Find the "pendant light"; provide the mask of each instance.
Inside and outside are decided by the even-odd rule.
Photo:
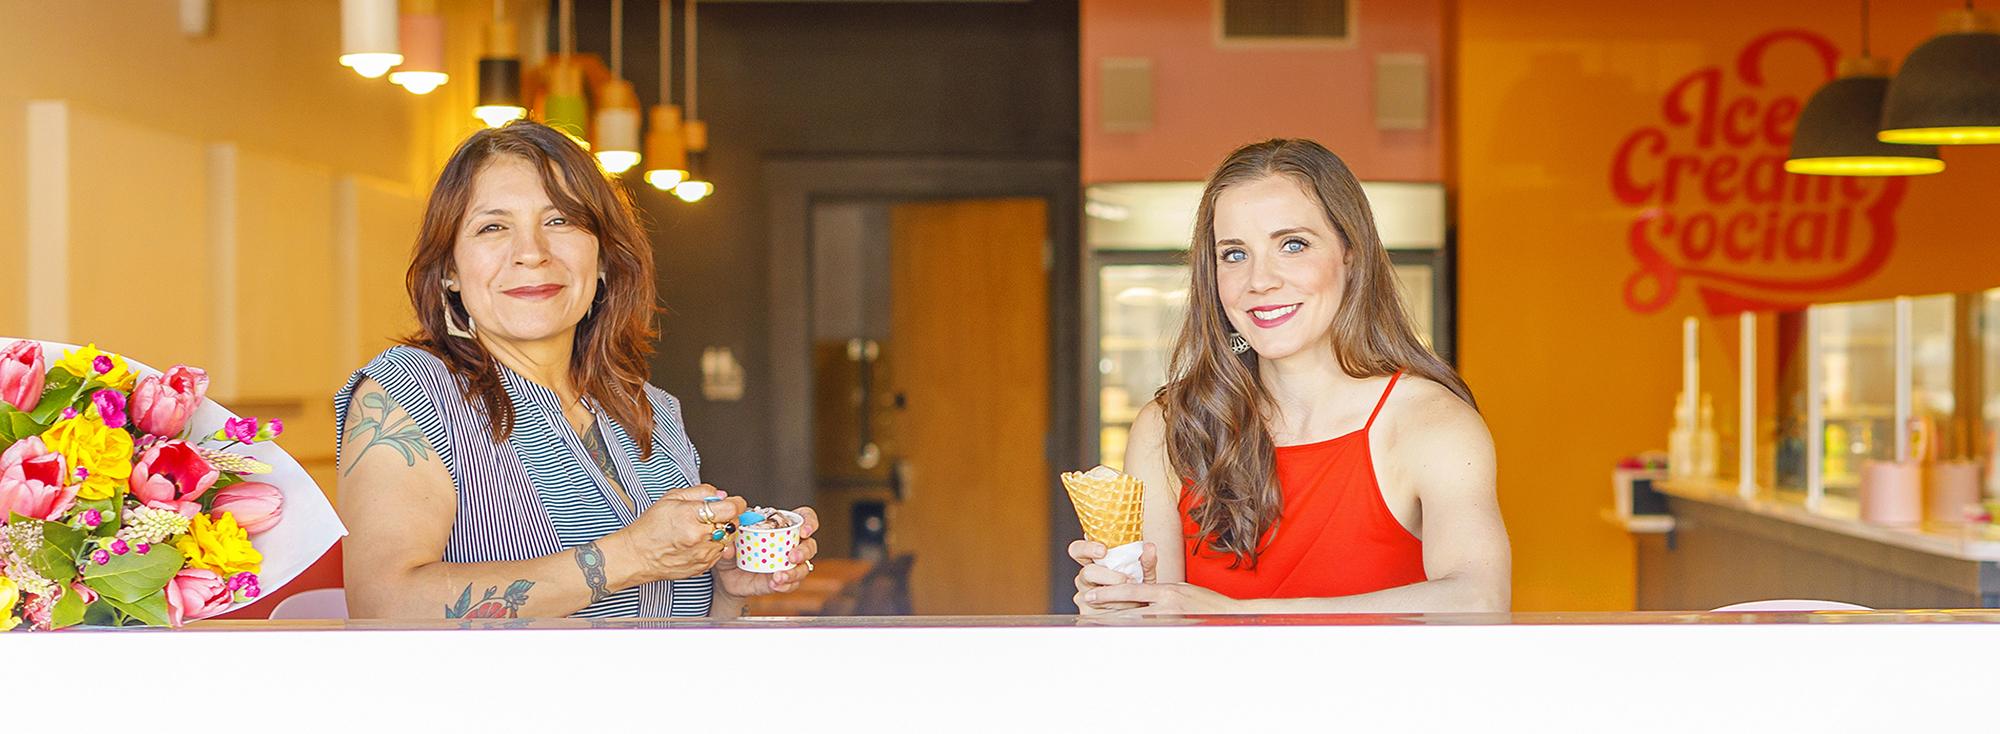
[[[504,8],[504,0],[493,0],[494,15],[492,23],[486,29],[485,52],[479,61],[479,80],[478,101],[473,114],[491,127],[499,127],[512,120],[524,118],[528,112],[521,102],[521,62],[518,56],[517,33],[515,25],[507,19]]]
[[[572,0],[560,0],[559,19],[560,53],[550,64],[549,90],[543,102],[543,121],[551,127],[563,132],[584,148],[589,149],[586,133],[589,122],[587,104],[584,98],[582,70],[573,58],[572,13]]]
[[[342,52],[338,62],[367,78],[378,78],[403,61],[398,40],[399,23],[396,0],[341,0]]]
[[[1889,86],[1888,63],[1869,55],[1867,0],[1861,0],[1862,20],[1860,57],[1841,60],[1838,75],[1814,93],[1798,118],[1785,170],[1790,173],[1812,175],[1887,176],[1935,174],[1945,168],[1934,146],[1896,145],[1879,141],[1875,133]]]
[[[611,36],[610,40],[611,76],[598,90],[594,132],[596,155],[603,169],[613,174],[621,174],[640,163],[640,107],[634,86],[622,75],[623,19],[623,0],[611,0]]]
[[[715,187],[707,178],[703,170],[708,143],[707,126],[697,115],[697,33],[696,0],[685,0],[685,43],[684,84],[686,107],[686,120],[683,130],[687,154],[687,178],[674,186],[674,195],[689,203],[700,201],[713,193]]]
[[[660,79],[659,103],[649,110],[649,129],[645,138],[646,181],[660,191],[670,191],[687,177],[685,144],[683,139],[681,107],[673,104],[671,93],[672,67],[671,0],[660,0],[661,31],[659,45]]]
[[[1891,143],[1933,145],[2000,144],[2000,33],[1993,14],[1974,10],[1969,0],[1964,10],[1947,12],[1940,21],[1940,33],[1915,49],[1904,62],[1901,71],[1890,83],[1878,139]]]
[[[389,74],[390,81],[414,94],[422,95],[427,94],[448,81],[448,75],[444,70],[444,21],[438,10],[436,0],[405,0],[406,12],[401,15],[399,37],[405,61]]]

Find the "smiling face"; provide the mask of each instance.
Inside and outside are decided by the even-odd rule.
[[[1347,270],[1344,242],[1315,199],[1296,181],[1287,176],[1273,175],[1230,186],[1219,193],[1214,208],[1215,262],[1219,304],[1232,327],[1243,336],[1260,357],[1276,361],[1330,341],[1332,323],[1342,301]]]
[[[595,298],[600,272],[598,239],[556,208],[532,162],[518,156],[503,155],[492,158],[474,177],[470,203],[457,232],[449,276],[480,336],[518,344],[570,338]]]

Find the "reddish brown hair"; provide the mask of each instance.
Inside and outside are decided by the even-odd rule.
[[[494,358],[478,340],[449,336],[446,312],[459,329],[471,322],[460,299],[441,284],[451,270],[457,234],[467,216],[476,176],[493,159],[508,155],[531,162],[541,174],[543,187],[555,207],[574,223],[597,238],[604,279],[592,307],[576,327],[571,364],[572,379],[581,394],[596,400],[632,437],[646,457],[652,452],[653,415],[645,391],[657,330],[655,319],[658,312],[651,243],[641,226],[628,192],[605,175],[593,157],[564,134],[536,122],[516,121],[499,128],[478,131],[462,143],[444,167],[432,191],[406,281],[420,329],[400,341],[438,355],[457,378],[466,401],[484,407],[495,442],[505,441],[512,433],[515,417]]]
[[[1189,256],[1192,281],[1184,323],[1174,346],[1171,381],[1159,391],[1167,432],[1166,450],[1171,468],[1194,492],[1190,515],[1198,528],[1198,538],[1214,551],[1235,556],[1233,565],[1255,566],[1263,537],[1280,522],[1281,502],[1275,474],[1275,448],[1265,423],[1271,399],[1258,374],[1258,355],[1253,351],[1238,355],[1229,350],[1230,327],[1220,301],[1216,269],[1215,208],[1220,194],[1231,186],[1280,175],[1295,181],[1316,201],[1341,238],[1346,269],[1344,294],[1332,322],[1332,348],[1345,374],[1361,379],[1402,371],[1436,381],[1476,408],[1472,395],[1458,374],[1419,341],[1399,295],[1390,259],[1379,238],[1366,197],[1352,173],[1338,157],[1314,141],[1280,139],[1244,146],[1231,153],[1211,176],[1201,197]]]

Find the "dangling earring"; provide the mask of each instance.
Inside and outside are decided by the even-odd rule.
[[[469,312],[467,316],[467,329],[460,329],[456,323],[453,310],[449,302],[449,290],[457,284],[450,278],[443,278],[442,282],[446,290],[441,295],[441,301],[446,329],[449,336],[467,339],[475,338],[471,330],[476,329]]]
[[[1250,350],[1250,345],[1245,337],[1239,332],[1231,331],[1228,340],[1229,348],[1232,353],[1239,355],[1246,353]]]

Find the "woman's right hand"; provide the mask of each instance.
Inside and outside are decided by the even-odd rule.
[[[728,537],[719,542],[712,538],[717,526],[731,522],[748,507],[742,498],[730,497],[712,485],[704,484],[667,492],[628,527],[618,533],[639,565],[637,583],[691,578],[709,570],[721,559]],[[702,519],[703,508],[713,514],[713,524]],[[714,501],[703,501],[711,497],[721,497]]]
[[[1105,556],[1107,549],[1102,543],[1086,540],[1078,540],[1071,543],[1068,549],[1069,556],[1082,565],[1074,581],[1077,591],[1073,599],[1081,614],[1090,615],[1135,608],[1141,605],[1134,603],[1111,603],[1100,605],[1092,605],[1084,602],[1084,594],[1097,587],[1131,583],[1130,579],[1123,574],[1096,562]],[[1149,541],[1143,547],[1140,559],[1145,581],[1149,583],[1154,579],[1157,558],[1155,548]]]

